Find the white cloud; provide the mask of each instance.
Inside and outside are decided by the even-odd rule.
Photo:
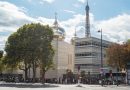
[[[40,0],[40,3],[45,3],[43,2],[52,3],[56,0]]]
[[[85,0],[78,0],[79,2],[84,3],[87,1]]]
[[[108,19],[109,20],[98,21],[95,26],[99,29],[100,28],[102,28],[103,32],[105,37],[108,37],[105,39],[108,39],[114,41],[124,41],[129,38],[130,38],[130,24],[129,26],[130,20],[130,15],[126,14],[121,14],[123,15],[119,15],[115,17]]]
[[[90,13],[91,31],[92,36],[99,37],[100,39],[100,34],[97,33],[97,30],[101,28],[102,28],[103,32],[103,39],[114,41],[123,41],[129,38],[130,38],[130,24],[129,26],[130,20],[130,15],[126,14],[119,15],[114,17],[107,20],[97,21],[94,19],[94,15],[91,13]],[[13,4],[6,2],[0,2],[0,18],[1,16],[0,23],[0,33],[3,32],[9,32],[11,33],[15,31],[21,26],[26,23],[35,22],[39,22],[43,24],[47,24],[52,25],[54,21],[54,19],[51,19],[43,17],[33,18],[27,15],[26,12],[19,7],[18,7]],[[85,16],[86,15],[76,14],[72,16],[74,17],[64,21],[59,21],[60,26],[64,28],[66,32],[66,41],[68,41],[74,36],[75,28],[76,28],[78,36],[84,36]],[[0,48],[2,48],[5,46],[3,45],[7,39],[7,37],[10,35],[8,34],[6,35],[0,35],[1,40],[0,41]]]
[[[130,24],[129,26],[130,20],[130,15],[128,14],[122,14],[106,20],[98,21],[95,20],[93,15],[94,14],[90,13],[90,17],[91,29],[91,34],[92,36],[100,38],[100,34],[96,32],[100,29],[102,29],[103,33],[103,39],[108,40],[113,42],[117,42],[118,41],[123,42],[130,38]],[[75,28],[76,26],[77,33],[79,37],[84,37],[85,28],[84,30],[85,22],[85,15],[77,14],[78,15],[73,15],[73,18],[69,19],[65,21],[60,22],[61,26],[65,28],[67,36],[67,40],[69,40],[71,39],[69,38],[74,36]]]
[[[28,2],[32,2],[32,0],[27,0]]]
[[[48,3],[50,4],[54,2],[56,0],[25,0],[23,1],[27,1],[32,4],[37,5],[37,3],[43,4]]]
[[[1,19],[0,20],[0,32],[6,32],[4,31],[8,32],[7,31],[11,33],[11,32],[15,32],[18,28],[24,24],[34,22],[39,22],[43,24],[47,24],[52,25],[54,21],[54,19],[50,19],[43,17],[33,18],[29,16],[22,10],[21,9],[21,8],[16,6],[13,4],[6,2],[0,2],[0,12],[1,10],[0,15]],[[75,26],[76,26],[78,30],[81,27],[78,25],[82,25],[83,27],[84,23],[83,25],[85,18],[84,20],[85,16],[84,15],[76,14],[78,15],[74,15],[73,18],[72,18],[68,20],[59,22],[59,23],[66,31],[67,37],[66,35],[67,39],[66,39],[67,41],[71,39],[71,37],[73,37]],[[7,35],[2,37],[6,37],[4,40],[3,42],[5,42],[5,40],[10,35]]]
[[[85,22],[85,15],[77,14],[72,16],[74,17],[65,21],[60,22],[60,26],[61,24],[62,28],[63,26],[66,31],[67,36],[66,37],[66,41],[69,41],[73,36],[74,38],[74,33],[76,28],[77,35],[80,37],[84,37],[85,35],[84,36],[85,28],[84,30]],[[90,21],[93,25],[94,19],[94,18],[93,14],[90,13]]]
[[[43,17],[38,17],[35,22],[39,22],[45,25],[48,24],[48,25],[52,25],[54,21],[54,19],[50,19]]]
[[[33,18],[27,15],[26,12],[27,11],[26,8],[22,7],[17,7],[17,6],[13,4],[8,2],[0,1],[0,18],[1,16],[0,23],[0,35],[1,33],[0,38],[1,38],[0,41],[0,50],[4,48],[4,45],[9,35],[14,32],[20,27],[25,24],[33,22],[39,22],[43,24],[47,24],[52,25],[52,24],[54,20],[55,19],[48,19],[43,17]],[[30,0],[31,3],[32,0]],[[4,34],[1,34],[2,33]]]
[[[6,2],[4,2],[0,1],[0,18],[1,16],[0,23],[0,33],[3,33],[7,35],[0,35],[0,37],[2,41],[1,41],[2,43],[0,43],[0,48],[2,48],[5,46],[2,44],[4,44],[7,39],[7,37],[10,35],[5,33],[9,32],[11,33],[17,30],[17,28],[26,23],[30,23],[30,22],[34,21],[34,19],[26,15],[24,9],[23,11],[23,7],[21,8],[22,7],[17,7],[13,4]]]
[[[75,14],[76,12],[69,10],[64,10],[65,12]]]
[[[78,3],[74,3],[73,6],[77,8],[79,8],[81,5]]]
[[[33,21],[33,18],[30,17],[26,15],[22,9],[17,7],[14,5],[7,2],[0,2],[0,9],[1,13],[0,11],[0,17],[2,17],[0,20],[0,25],[7,26],[18,26],[25,22],[28,22]]]
[[[1,17],[0,21],[0,25],[3,26],[17,26],[21,24],[22,23],[24,22],[22,21],[28,21],[33,19],[29,17],[23,12],[23,10],[22,9],[17,7],[14,5],[7,2],[0,2],[0,17]]]

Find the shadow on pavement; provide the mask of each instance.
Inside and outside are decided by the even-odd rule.
[[[0,84],[0,87],[9,87],[22,88],[51,88],[58,87],[58,85],[46,84],[27,84],[29,83],[25,84],[27,83],[22,84],[16,83],[18,84],[12,83],[7,83],[9,84],[5,83],[4,84]]]

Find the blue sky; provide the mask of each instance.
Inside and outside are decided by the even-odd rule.
[[[84,9],[86,5],[87,0],[3,0],[1,1],[6,1],[16,5],[16,6],[20,7],[24,7],[27,12],[25,13],[32,17],[36,17],[43,16],[47,18],[53,18],[54,16],[54,12],[57,12],[60,18],[58,19],[61,20],[66,20],[73,17],[73,13],[74,14],[78,13],[83,14],[85,13],[85,9]],[[115,16],[119,14],[121,14],[125,13],[130,14],[130,0],[88,0],[90,8],[90,12],[94,14],[96,20],[99,20],[108,19]],[[68,12],[66,11],[63,10],[68,10]]]
[[[58,13],[58,17],[59,25],[65,29],[66,33],[66,41],[69,42],[72,37],[73,37],[75,29],[77,30],[77,34],[79,37],[84,36],[85,15],[85,7],[87,3],[86,2],[87,0],[0,0],[0,18],[1,16],[0,23],[0,39],[1,37],[0,44],[0,49],[3,49],[6,41],[9,35],[14,32],[21,26],[27,23],[35,22],[39,22],[43,24],[47,24],[52,25],[54,21],[54,13],[56,12]],[[88,0],[89,4],[90,8],[90,13],[91,31],[91,35],[100,38],[100,34],[96,31],[102,28],[103,32],[103,38],[110,41],[116,42],[118,41],[123,42],[130,38],[130,0]]]
[[[16,5],[16,6],[20,7],[24,7],[27,14],[32,17],[36,17],[43,16],[47,18],[54,18],[54,12],[57,12],[60,18],[58,19],[61,20],[66,20],[73,17],[73,13],[74,14],[78,13],[83,14],[85,13],[84,9],[86,5],[86,2],[87,0],[3,0],[1,1],[6,1]],[[88,0],[89,3],[90,8],[90,12],[94,14],[95,18],[96,19],[98,20],[107,19],[111,17],[113,17],[119,14],[127,13],[130,14],[130,0]],[[66,11],[63,10],[68,10],[68,12]]]

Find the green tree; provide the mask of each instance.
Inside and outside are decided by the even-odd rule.
[[[3,51],[1,49],[0,54],[0,72],[1,74],[4,67],[2,63]]]
[[[123,44],[119,44],[113,43],[115,44],[110,45],[108,49],[107,50],[107,61],[108,65],[114,67],[115,68],[119,68],[119,70],[125,69],[126,67],[126,62],[127,62],[126,58],[127,54],[127,50],[125,49],[125,45]]]
[[[3,51],[1,49],[0,54],[0,60],[3,56]]]
[[[53,63],[52,63],[54,52],[53,48],[52,47],[51,43],[53,39],[53,33],[52,29],[48,26],[44,26],[38,23],[39,24],[35,24],[31,23],[33,24],[28,24],[23,26],[17,30],[18,31],[9,36],[8,40],[5,47],[6,55],[4,62],[6,65],[10,67],[10,66],[17,67],[17,66],[21,69],[25,71],[25,79],[27,79],[27,72],[30,67],[34,68],[33,69],[33,81],[35,82],[36,69],[38,65],[41,69],[43,78],[44,78],[45,73],[48,69],[52,67]]]
[[[130,62],[130,39],[128,39],[128,40],[125,44],[124,42],[124,46],[126,51],[125,55],[126,63],[129,62]]]
[[[128,39],[126,43],[126,44],[130,44],[130,39]]]

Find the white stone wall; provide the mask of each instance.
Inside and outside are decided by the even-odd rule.
[[[72,69],[70,70],[74,71],[74,49],[73,45],[70,44],[64,41],[59,39],[57,43],[57,39],[54,39],[53,43],[52,43],[55,50],[55,54],[54,58],[53,62],[54,60],[54,69],[53,70],[49,70],[46,74],[46,78],[53,78],[51,77],[56,78],[57,78],[57,79],[61,77],[62,77],[63,74],[65,74],[67,69]]]
[[[91,52],[89,53],[93,52],[97,54],[94,56],[90,56],[89,58],[86,56],[75,56],[75,66],[74,70],[75,68],[75,73],[79,73],[78,72],[76,65],[78,64],[82,64],[85,65],[83,64],[89,65],[93,64],[98,65],[100,66],[80,66],[80,71],[84,70],[86,73],[89,71],[94,74],[96,74],[100,73],[101,56],[101,45],[98,46],[98,45],[97,46],[93,44],[100,44],[101,44],[101,39],[100,39],[93,37],[88,37],[86,38],[76,38],[75,43],[76,45],[76,43],[80,43],[83,45],[76,46],[75,47],[75,54],[80,53],[87,52]],[[106,65],[106,57],[105,59],[104,54],[106,54],[106,47],[105,49],[102,45],[103,64],[105,67]],[[108,45],[110,44],[110,42],[103,40],[102,39],[102,44]],[[91,44],[88,45],[84,45],[83,46],[84,42],[87,42]]]

